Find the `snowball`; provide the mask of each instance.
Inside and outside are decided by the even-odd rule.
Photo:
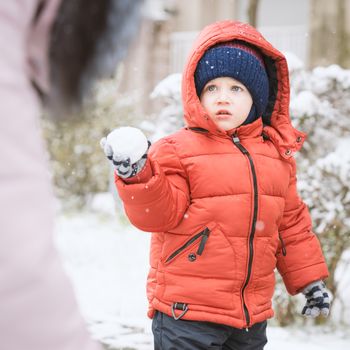
[[[136,162],[141,159],[146,152],[148,148],[148,142],[146,137],[141,130],[136,128],[126,126],[128,127],[121,127],[114,130],[107,136],[107,143],[113,148],[113,153],[125,158],[129,157],[132,164]]]

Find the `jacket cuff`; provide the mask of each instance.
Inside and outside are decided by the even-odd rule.
[[[323,280],[327,278],[329,274],[327,267],[325,263],[319,263],[319,264],[311,266],[305,268],[301,271],[297,271],[289,272],[282,276],[287,290],[291,295],[299,294],[298,293],[302,292],[305,287],[311,283],[319,280]],[[315,273],[315,269],[317,269],[317,273]]]

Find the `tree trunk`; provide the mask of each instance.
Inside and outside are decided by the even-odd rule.
[[[249,0],[248,11],[247,9],[248,17],[248,21],[252,26],[256,27],[257,25],[257,16],[258,10],[259,0]]]
[[[349,67],[349,54],[350,48],[349,44],[350,34],[347,33],[346,18],[346,7],[345,0],[339,0],[338,5],[337,17],[338,17],[337,23],[338,41],[338,53],[337,62],[340,66],[345,67]]]
[[[331,2],[327,0],[312,0],[311,5],[311,9],[310,26],[311,30],[310,51],[310,61],[312,67],[320,65],[338,64],[344,68],[350,68],[350,26],[348,25],[350,18],[350,2],[345,0],[337,0]]]

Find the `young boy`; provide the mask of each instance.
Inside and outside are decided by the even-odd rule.
[[[239,22],[223,21],[208,26],[200,34],[189,57],[183,76],[183,99],[186,127],[154,144],[147,153],[148,142],[139,130],[131,128],[117,129],[101,141],[106,156],[114,162],[116,170],[116,185],[130,221],[141,230],[152,231],[150,263],[151,267],[148,279],[149,317],[153,318],[155,349],[262,349],[266,343],[266,320],[273,316],[271,301],[275,285],[274,268],[278,269],[290,294],[304,293],[308,301],[302,313],[308,316],[329,315],[329,298],[322,280],[329,275],[318,240],[312,231],[308,209],[298,196],[296,188],[296,168],[293,154],[301,148],[305,135],[292,127],[289,116],[289,87],[287,63],[283,55],[273,47],[251,26]]]

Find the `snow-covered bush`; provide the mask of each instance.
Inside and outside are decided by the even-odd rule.
[[[151,133],[150,139],[153,142],[178,130],[184,125],[183,116],[183,112],[181,96],[181,73],[175,73],[168,76],[157,84],[150,96],[151,99],[157,100],[163,104],[153,123],[149,122],[144,122],[139,126]]]
[[[94,194],[110,190],[115,196],[117,207],[122,207],[113,184],[113,176],[111,168],[99,146],[99,140],[115,128],[128,125],[138,127],[143,130],[152,142],[179,129],[183,124],[181,98],[181,74],[173,74],[164,79],[157,85],[152,93],[151,98],[156,99],[162,103],[164,107],[155,118],[148,118],[147,122],[144,117],[135,111],[135,107],[140,100],[137,90],[134,95],[118,93],[118,84],[120,79],[117,75],[111,79],[103,81],[97,85],[93,98],[85,108],[83,114],[77,118],[57,121],[44,116],[42,121],[44,134],[47,143],[50,156],[56,195],[61,199],[64,207],[84,206],[92,199]]]
[[[343,263],[342,258],[350,245],[350,123],[350,70],[345,70],[335,65],[327,67],[318,67],[310,71],[305,71],[301,65],[294,65],[295,59],[293,59],[290,69],[291,85],[291,98],[290,111],[294,126],[307,133],[308,137],[300,154],[297,155],[298,169],[298,187],[303,200],[309,205],[314,225],[314,230],[320,239],[330,272],[327,284],[333,295],[335,301],[341,302],[345,296],[337,287],[341,280],[335,278],[337,268]],[[281,285],[277,289],[275,302],[281,307],[285,307],[290,310],[288,318],[293,321],[299,310],[295,310],[288,297],[282,297],[280,291]],[[277,313],[284,313],[280,309]],[[350,308],[349,302],[346,307]]]
[[[139,96],[123,95],[117,92],[118,82],[116,77],[102,82],[97,86],[93,99],[86,107],[80,117],[66,120],[54,121],[47,117],[43,117],[43,125],[44,135],[47,142],[53,173],[53,180],[57,197],[61,199],[64,207],[76,206],[80,207],[86,205],[91,198],[93,194],[107,191],[111,182],[111,169],[100,147],[99,142],[101,138],[117,127],[127,125],[137,126],[140,122],[141,116],[133,112]]]

